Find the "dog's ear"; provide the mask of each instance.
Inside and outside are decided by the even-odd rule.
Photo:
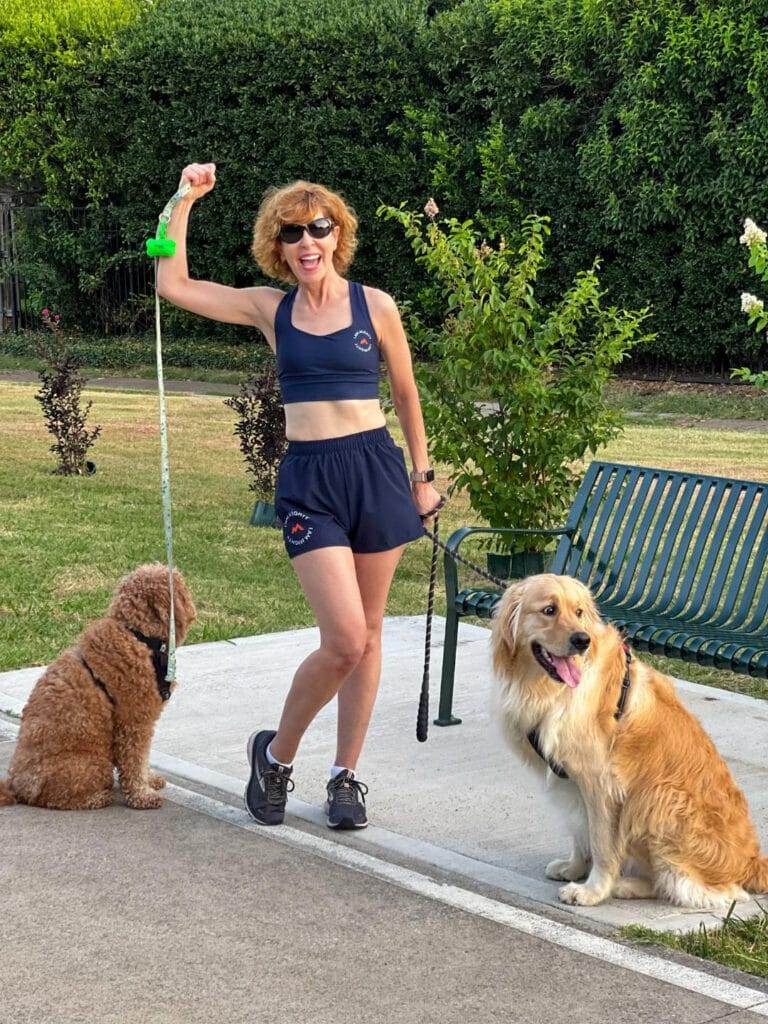
[[[498,651],[501,645],[505,646],[513,656],[516,650],[519,624],[524,594],[527,581],[523,580],[508,587],[504,594],[495,611],[492,630],[495,650]]]
[[[174,568],[174,612],[176,631],[176,641],[179,645],[183,643],[189,628],[197,617],[196,609],[190,593],[180,572]]]
[[[591,591],[587,586],[581,584],[582,594],[582,599],[580,602],[583,612],[583,621],[585,627],[593,637],[600,633],[605,625],[605,623],[600,614]]]

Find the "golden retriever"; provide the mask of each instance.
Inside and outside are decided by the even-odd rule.
[[[120,581],[106,616],[90,624],[73,647],[62,652],[40,676],[24,708],[18,740],[9,769],[8,783],[0,783],[0,804],[24,803],[47,808],[69,810],[104,808],[113,801],[113,765],[117,770],[126,802],[132,808],[158,808],[163,801],[156,791],[165,785],[165,779],[150,771],[148,758],[154,727],[169,694],[164,682],[163,654],[159,645],[167,640],[170,607],[168,569],[162,564],[141,566]],[[176,642],[181,645],[197,612],[181,574],[174,569],[174,607]]]
[[[700,722],[681,704],[671,680],[630,655],[618,631],[600,618],[589,589],[572,578],[542,573],[510,586],[499,603],[492,628],[492,657],[496,677],[495,712],[510,744],[548,780],[549,786],[572,811],[575,822],[572,853],[568,858],[552,861],[545,870],[548,877],[569,882],[558,893],[565,904],[595,905],[609,898],[663,898],[683,907],[721,910],[752,893],[768,892],[768,858],[762,856],[745,798]],[[639,875],[621,874],[632,862]]]

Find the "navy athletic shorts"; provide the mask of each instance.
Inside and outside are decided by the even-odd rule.
[[[389,550],[421,537],[426,532],[413,503],[403,450],[395,444],[386,427],[318,441],[291,441],[278,469],[275,504],[277,516],[282,520],[285,545],[290,558],[322,547],[345,546],[357,553],[371,553]]]

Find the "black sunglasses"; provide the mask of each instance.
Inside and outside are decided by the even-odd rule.
[[[330,218],[324,217],[320,217],[315,219],[307,224],[284,224],[280,229],[278,236],[279,240],[285,243],[294,244],[298,242],[303,236],[305,230],[309,233],[310,237],[317,239],[323,238],[329,235],[334,226],[334,222]]]

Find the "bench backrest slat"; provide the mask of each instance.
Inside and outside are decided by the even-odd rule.
[[[659,600],[659,607],[663,610],[668,610],[675,596],[678,582],[690,548],[694,539],[694,533],[683,528],[686,520],[690,522],[701,522],[703,511],[709,498],[717,501],[716,495],[711,495],[708,488],[700,487],[696,478],[692,476],[688,481],[681,504],[682,517],[676,520],[676,525],[679,541],[664,591]],[[690,514],[686,515],[688,510],[684,503],[687,498]],[[705,539],[702,534],[702,548]],[[726,490],[723,486],[722,493]]]
[[[634,496],[631,510],[626,522],[615,558],[610,559],[617,575],[616,584],[612,591],[608,592],[602,587],[598,597],[623,603],[635,579],[644,547],[645,548],[653,520],[658,508],[657,498],[658,488],[658,474],[646,474]]]
[[[669,524],[672,517],[678,495],[684,484],[683,478],[672,479],[666,487],[667,480],[657,479],[653,499],[649,504],[654,505],[655,524],[644,548],[642,563],[631,576],[635,585],[624,601],[628,606],[633,607],[641,604],[646,607],[652,605],[657,598],[667,569],[674,542]],[[649,588],[647,586],[650,575],[655,568],[654,575]],[[659,551],[659,559],[654,564],[654,554]],[[677,511],[683,510],[684,506],[680,502]],[[665,532],[666,540],[660,549]]]
[[[605,553],[610,551],[621,520],[624,516],[637,478],[637,474],[630,474],[615,473],[611,487],[603,500],[599,519],[593,533],[598,549],[594,551],[593,559],[585,558],[577,568],[577,573],[586,577],[594,575],[593,570],[597,562],[599,573],[604,579],[608,577],[610,560]],[[612,475],[604,472],[603,486],[607,485]],[[596,494],[592,500],[600,501]]]
[[[707,548],[707,542],[718,516],[720,522],[726,522],[731,516],[736,505],[737,496],[729,489],[725,480],[719,480],[713,487],[704,486],[700,488],[705,496],[704,514],[697,531],[687,531],[687,536],[696,537],[688,561],[682,565],[686,570],[682,582],[671,580],[677,588],[677,596],[664,611],[671,617],[679,616],[691,601],[691,592],[697,578],[706,571],[706,559],[703,567],[701,562]],[[727,495],[727,499],[723,507],[723,500]]]
[[[723,583],[719,588],[716,580],[707,606],[701,614],[712,626],[728,624],[728,628],[733,628],[732,620],[738,597],[742,593],[742,608],[745,599],[754,600],[755,587],[744,586],[750,560],[753,564],[753,577],[755,565],[759,558],[759,550],[754,550],[761,531],[765,540],[765,524],[768,511],[768,491],[753,486],[742,491],[739,515],[733,525],[729,539],[724,551],[719,572],[723,575]],[[725,581],[730,573],[730,581],[727,592],[718,613],[717,594],[725,589]]]
[[[705,612],[712,614],[721,598],[728,571],[728,565],[723,555],[729,546],[728,537],[737,542],[746,522],[747,502],[738,503],[741,494],[739,486],[731,486],[725,509],[717,519],[714,531],[705,538],[708,545],[707,554],[702,571],[698,577],[695,592],[690,599],[689,613],[692,620],[701,621]],[[705,598],[708,591],[715,597],[715,606],[705,604]],[[732,514],[738,505],[735,520]]]
[[[768,635],[768,485],[703,475],[593,461],[588,468],[568,516],[568,534],[559,542],[550,571],[574,576],[588,585],[599,601],[649,615],[684,619],[688,623]]]
[[[753,502],[753,512],[752,521],[743,541],[739,555],[733,570],[733,576],[726,600],[730,621],[725,616],[725,611],[715,618],[712,626],[723,626],[727,623],[729,629],[740,629],[749,613],[759,589],[761,575],[765,570],[766,557],[768,556],[768,531],[765,527],[766,519],[768,515],[768,487],[764,487],[761,492],[756,492],[757,502]],[[748,576],[746,572],[753,554],[752,566]],[[741,595],[740,602],[738,596],[740,590]]]

